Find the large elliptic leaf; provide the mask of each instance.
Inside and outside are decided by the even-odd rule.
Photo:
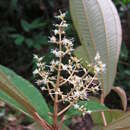
[[[89,61],[93,63],[96,52],[100,52],[101,59],[106,65],[106,72],[102,74],[100,78],[98,79],[102,79],[101,81],[102,83],[104,95],[105,96],[109,93],[113,85],[113,82],[115,77],[118,59],[120,51],[121,42],[122,36],[120,20],[116,9],[114,5],[111,0],[70,0],[70,8],[71,14],[74,24],[79,36],[82,46],[75,51],[79,53],[76,53],[78,57],[89,60]]]
[[[50,123],[52,123],[52,121],[50,117],[48,116],[48,112],[50,112],[48,107],[47,104],[42,96],[38,90],[30,83],[9,69],[8,69],[5,67],[0,65],[0,98],[9,104],[18,109],[22,111],[26,114],[32,117],[33,117],[33,113],[37,112],[40,116]]]

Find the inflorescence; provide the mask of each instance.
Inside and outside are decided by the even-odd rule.
[[[97,77],[100,73],[105,71],[106,67],[106,65],[102,63],[101,59],[100,61],[100,56],[98,52],[97,53],[94,60],[95,60],[95,64],[88,64],[88,66],[94,70],[94,74],[90,74],[89,69],[84,68],[80,63],[82,61],[76,57],[72,55],[73,50],[74,52],[73,44],[74,40],[73,39],[69,39],[66,37],[65,28],[69,26],[66,22],[65,17],[66,14],[60,12],[60,15],[56,16],[56,17],[60,23],[53,26],[57,29],[53,30],[53,34],[49,39],[49,43],[53,44],[56,48],[52,50],[51,49],[51,53],[55,55],[55,59],[54,59],[47,65],[43,62],[44,58],[43,57],[39,57],[36,55],[34,55],[35,60],[36,58],[37,64],[37,68],[32,73],[36,76],[40,76],[40,79],[36,81],[37,84],[43,86],[41,87],[42,91],[48,91],[49,94],[52,99],[53,100],[54,100],[56,95],[58,96],[58,103],[62,102],[63,103],[67,102],[68,104],[67,108],[71,107],[72,106],[80,111],[84,113],[91,113],[91,111],[85,109],[84,106],[79,106],[78,103],[79,100],[84,100],[88,99],[88,93],[92,92],[94,93],[98,91],[99,91],[101,83],[95,84],[93,81],[97,80]],[[66,93],[62,90],[65,86],[69,91]]]

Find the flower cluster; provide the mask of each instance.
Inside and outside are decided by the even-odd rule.
[[[62,102],[62,103],[66,102],[70,105],[67,106],[74,106],[74,108],[84,112],[85,108],[82,106],[78,106],[77,102],[80,100],[84,100],[88,99],[88,92],[92,92],[96,93],[99,89],[101,84],[99,82],[97,83],[93,82],[97,80],[97,76],[100,72],[104,71],[106,66],[101,62],[99,53],[98,52],[95,58],[95,65],[91,65],[89,66],[94,67],[95,73],[96,74],[90,74],[89,70],[85,69],[80,63],[81,60],[76,57],[72,55],[73,50],[73,44],[74,40],[66,38],[65,29],[68,25],[65,20],[65,13],[59,13],[61,14],[55,17],[61,22],[59,24],[55,24],[56,29],[53,31],[53,35],[49,38],[49,42],[50,44],[54,44],[56,48],[51,50],[51,54],[55,55],[55,59],[52,60],[49,65],[47,65],[43,62],[43,58],[36,55],[34,55],[35,60],[36,58],[37,64],[37,69],[32,73],[41,77],[36,83],[41,86],[42,90],[46,90],[49,94],[53,101],[54,101],[56,98],[58,103]],[[63,90],[64,86],[68,91],[66,94]],[[85,111],[89,113],[91,112],[89,111]],[[54,97],[58,96],[57,97],[57,98]]]

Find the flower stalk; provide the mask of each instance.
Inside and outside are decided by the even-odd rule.
[[[65,15],[67,14],[59,12],[61,14],[55,17],[58,19],[59,23],[54,25],[56,29],[52,32],[55,33],[50,37],[49,38],[49,42],[55,46],[55,49],[52,49],[51,52],[55,57],[56,58],[52,60],[49,65],[47,65],[43,62],[44,58],[42,57],[38,57],[37,55],[33,55],[37,62],[37,67],[34,71],[33,74],[36,76],[40,76],[40,80],[37,80],[37,84],[41,86],[41,90],[44,91],[42,92],[47,91],[51,98],[54,103],[53,124],[51,127],[54,130],[60,130],[64,121],[64,115],[67,110],[71,107],[73,107],[84,114],[89,113],[91,113],[91,111],[86,109],[84,106],[79,106],[78,103],[79,100],[88,100],[88,96],[90,92],[95,93],[96,93],[100,90],[100,86],[101,84],[99,81],[96,85],[94,82],[97,81],[97,77],[101,72],[105,71],[105,69],[106,65],[101,62],[99,53],[96,54],[95,59],[95,63],[91,64],[87,64],[87,69],[85,68],[80,64],[81,60],[76,57],[72,55],[73,49],[73,44],[74,40],[66,38],[65,28],[69,27],[65,20]],[[63,109],[59,108],[60,104],[63,104],[64,108]],[[89,71],[93,69],[93,74]],[[64,91],[64,87],[68,91],[66,92]],[[62,120],[61,121],[60,123],[58,119]]]

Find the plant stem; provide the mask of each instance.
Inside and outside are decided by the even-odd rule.
[[[58,73],[57,78],[55,92],[56,92],[54,102],[54,115],[53,120],[54,130],[59,130],[58,121],[58,90],[60,83],[59,81],[60,79],[61,68],[62,56],[60,56],[59,59]],[[59,50],[61,51],[62,50],[61,39],[61,33],[59,33]],[[61,30],[60,27],[59,30]]]

